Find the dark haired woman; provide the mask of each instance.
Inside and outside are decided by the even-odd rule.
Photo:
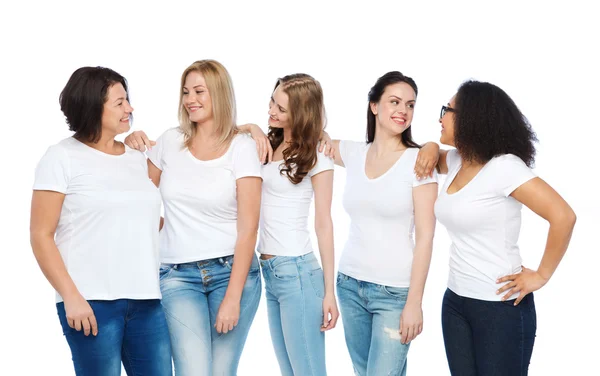
[[[31,244],[38,263],[57,293],[57,310],[64,334],[71,349],[76,375],[120,375],[122,362],[128,375],[171,375],[171,351],[166,319],[160,303],[158,267],[158,232],[160,213],[160,194],[147,176],[147,167],[144,155],[114,140],[115,136],[128,130],[132,108],[129,103],[126,81],[121,75],[107,68],[83,67],[74,72],[60,96],[61,108],[74,135],[50,147],[39,163],[36,172],[31,213]]]
[[[367,113],[367,142],[333,141],[336,164],[345,167],[347,171],[346,187],[343,202],[351,220],[349,235],[340,263],[337,284],[347,346],[357,375],[406,375],[406,358],[410,343],[422,330],[423,320],[421,302],[431,257],[435,222],[433,208],[437,193],[437,175],[418,180],[414,172],[419,145],[412,140],[411,125],[418,90],[415,81],[399,72],[389,72],[378,79],[370,92]]]
[[[334,328],[339,315],[334,292],[334,259],[333,226],[330,212],[333,187],[333,161],[317,150],[325,122],[325,115],[322,90],[318,81],[306,74],[292,74],[279,79],[272,94],[269,109],[269,129],[268,138],[274,151],[272,161],[262,167],[263,179],[259,251],[261,255],[261,265],[267,293],[267,303],[271,336],[282,375],[326,375],[324,331]],[[314,255],[307,221],[313,194],[315,198],[315,228],[323,270]],[[256,128],[254,133],[260,138],[261,130]],[[252,127],[242,126],[242,131],[248,131]]]
[[[447,229],[452,240],[450,251],[450,273],[442,310],[443,331],[447,357],[452,374],[461,376],[480,375],[526,375],[533,348],[536,329],[536,314],[532,292],[544,286],[553,274],[567,249],[576,219],[574,212],[558,193],[531,171],[535,153],[535,135],[526,119],[509,96],[497,86],[485,82],[466,81],[447,105],[442,107],[440,122],[442,126],[441,143],[457,148],[450,151],[441,151],[437,166],[440,172],[448,175],[435,207],[436,216]],[[536,271],[523,267],[518,245],[522,203],[549,222],[550,226],[544,255]],[[438,149],[433,143],[426,152]]]

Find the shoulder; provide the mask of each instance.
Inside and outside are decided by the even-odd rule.
[[[515,155],[511,154],[502,154],[491,159],[489,163],[490,163],[497,168],[523,168],[530,169],[521,158]]]
[[[255,147],[256,143],[255,142],[249,134],[243,133],[237,133],[233,138],[231,143],[232,147],[242,148],[249,147]]]

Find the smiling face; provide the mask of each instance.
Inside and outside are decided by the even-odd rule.
[[[212,119],[213,115],[211,97],[204,78],[200,72],[195,71],[191,71],[186,77],[182,92],[182,103],[189,116],[190,121],[197,123],[201,123],[206,121]]]
[[[388,85],[385,89],[378,103],[370,103],[371,112],[375,115],[377,127],[387,133],[394,135],[399,135],[407,129],[411,125],[413,117],[416,100],[416,96],[415,92],[411,86],[404,82]]]
[[[282,85],[278,85],[272,95],[269,105],[269,119],[268,123],[270,127],[277,128],[285,128],[289,127],[290,120],[289,105],[289,98],[287,94],[282,90]]]
[[[440,117],[439,121],[441,124],[441,130],[440,143],[451,146],[455,146],[455,122],[454,117],[455,101],[455,97],[454,95],[446,106],[447,108],[444,115]]]
[[[115,134],[115,135],[127,132],[130,128],[130,116],[133,110],[127,99],[127,93],[122,84],[120,83],[116,83],[109,87],[106,101],[104,104],[101,123],[102,125],[102,133]]]

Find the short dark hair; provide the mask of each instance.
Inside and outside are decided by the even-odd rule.
[[[410,77],[404,75],[398,71],[392,71],[385,74],[379,78],[369,92],[368,97],[369,104],[367,110],[367,128],[366,137],[367,143],[373,142],[375,136],[376,126],[376,117],[371,110],[370,104],[379,102],[387,86],[402,82],[407,83],[415,91],[415,98],[418,94],[418,89],[414,80]],[[415,147],[419,148],[422,147],[412,140],[411,127],[408,127],[401,135],[402,144],[408,147]]]
[[[496,156],[507,154],[512,154],[520,157],[527,166],[532,167],[534,163],[536,150],[534,144],[538,140],[529,122],[506,92],[491,83],[470,80],[463,83],[459,88],[455,98],[455,108],[453,113],[455,122],[455,145],[463,159],[484,164]]]
[[[101,135],[101,124],[104,104],[108,99],[108,91],[111,86],[118,83],[122,84],[126,92],[128,91],[127,83],[124,77],[111,69],[103,67],[83,67],[78,69],[73,73],[60,95],[59,100],[61,110],[65,116],[70,130],[75,132],[73,137],[81,141],[92,142],[99,142]]]

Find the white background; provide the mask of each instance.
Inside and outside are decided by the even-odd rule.
[[[74,69],[87,65],[110,67],[127,77],[135,116],[134,129],[144,129],[153,138],[176,124],[180,73],[195,60],[213,58],[225,64],[233,78],[237,97],[239,123],[254,122],[266,127],[269,96],[278,76],[305,71],[322,82],[329,122],[327,130],[335,138],[364,140],[367,92],[378,77],[390,70],[399,70],[415,79],[420,91],[412,130],[416,141],[439,140],[439,107],[448,101],[462,81],[469,78],[490,81],[506,90],[529,118],[539,138],[536,172],[556,189],[574,208],[579,218],[568,253],[549,284],[536,294],[538,328],[530,375],[597,375],[599,320],[595,308],[600,247],[594,236],[600,230],[598,188],[594,183],[599,125],[598,113],[599,95],[598,22],[592,7],[581,1],[531,3],[506,1],[492,5],[487,2],[364,2],[360,5],[301,2],[193,2],[168,1],[157,3],[99,1],[85,2],[49,1],[3,2],[0,8],[0,92],[2,145],[0,149],[3,171],[0,187],[2,194],[2,317],[0,321],[2,375],[73,375],[68,346],[62,335],[54,304],[54,293],[37,266],[28,242],[29,210],[34,167],[48,146],[70,135],[58,104],[58,96]],[[432,264],[424,298],[424,333],[414,341],[409,354],[409,375],[448,375],[440,322],[441,301],[446,282],[449,239],[443,226],[437,227]],[[239,375],[278,375],[278,368],[268,333],[266,309],[263,298],[239,366]],[[525,266],[536,268],[545,246],[547,223],[525,209],[520,244]],[[327,335],[327,358],[329,375],[352,375],[341,324]],[[345,177],[343,169],[336,169],[333,212],[337,261],[347,235],[348,219],[340,204]]]

